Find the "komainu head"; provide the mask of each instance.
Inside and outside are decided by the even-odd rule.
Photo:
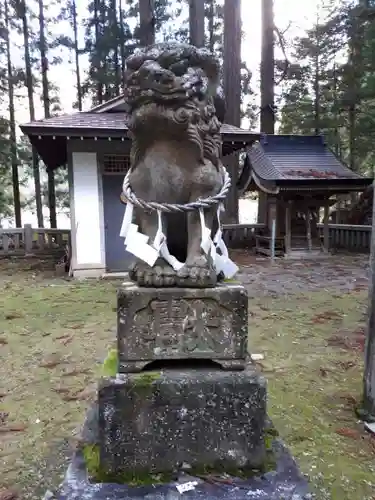
[[[221,151],[220,121],[224,119],[225,106],[221,90],[219,86],[220,68],[217,60],[205,49],[183,44],[158,44],[151,47],[139,49],[126,60],[125,85],[125,99],[130,117],[129,128],[133,138],[133,160],[136,164],[144,154],[150,141],[161,140],[187,140],[196,146],[200,161],[209,160],[218,167]]]

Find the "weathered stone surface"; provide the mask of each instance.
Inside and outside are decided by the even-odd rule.
[[[99,403],[100,455],[101,467],[111,478],[131,471],[171,471],[186,463],[193,467],[224,465],[229,468],[257,468],[264,464],[265,457],[264,428],[266,416],[266,387],[264,378],[251,369],[243,371],[201,370],[182,371],[168,370],[161,372],[143,372],[139,374],[123,374],[114,379],[105,379],[99,390]]]
[[[77,451],[73,457],[60,490],[56,494],[56,500],[138,500],[142,499],[153,500],[177,500],[186,497],[192,500],[309,500],[313,498],[309,491],[308,485],[289,452],[279,440],[275,439],[273,446],[276,462],[275,470],[261,475],[256,475],[245,480],[233,478],[224,482],[213,483],[196,477],[192,478],[183,473],[177,474],[175,480],[163,485],[154,485],[133,487],[125,484],[103,483],[92,484],[88,479],[87,471],[81,452]],[[175,486],[179,483],[186,482],[194,479],[198,483],[194,490],[187,493],[180,494]]]
[[[83,425],[79,429],[77,436],[78,443],[83,443],[87,445],[96,445],[99,440],[99,406],[96,400],[89,408],[86,413],[86,416]]]
[[[247,350],[248,322],[248,300],[246,291],[241,285],[225,283],[214,288],[201,289],[181,288],[141,288],[129,282],[118,291],[118,337],[119,373],[138,371],[151,362],[157,360],[190,359],[188,358],[214,360],[229,369],[243,369]]]
[[[220,67],[218,60],[205,49],[183,44],[164,43],[139,49],[127,59],[125,77],[125,102],[130,118],[127,124],[132,135],[131,168],[129,174],[130,187],[136,196],[145,202],[154,202],[180,205],[211,197],[219,193],[224,184],[224,168],[221,160],[222,144],[219,121],[216,112],[216,106],[222,118],[224,105],[223,94],[219,91]],[[181,211],[161,214],[163,229],[170,254],[184,264],[178,272],[161,257],[152,268],[142,261],[138,261],[129,276],[140,286],[151,287],[189,287],[198,288],[217,285],[217,273],[210,258],[201,251],[201,224],[199,214],[198,210],[191,212]],[[135,216],[141,232],[153,240],[158,228],[159,218],[156,212],[134,206]],[[213,234],[216,229],[218,206],[214,204],[205,208],[205,225]]]

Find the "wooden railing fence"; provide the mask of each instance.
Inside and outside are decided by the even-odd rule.
[[[260,230],[266,228],[265,224],[223,224],[223,238],[228,248],[254,248],[256,243],[255,238],[256,234],[258,234]]]
[[[32,228],[31,224],[25,224],[24,228],[18,228],[0,229],[0,256],[22,256],[38,254],[43,254],[45,255],[64,252],[67,245],[70,246],[70,229]]]
[[[333,249],[342,250],[359,253],[370,253],[371,243],[372,226],[368,225],[359,225],[337,224],[329,224],[329,234],[330,248]],[[323,224],[318,224],[318,227],[321,232],[323,236]]]
[[[19,255],[17,256],[40,254],[48,255],[65,251],[67,244],[70,248],[70,229],[33,228],[27,223],[23,228],[0,229],[0,256],[6,256]],[[370,253],[372,226],[363,225],[329,224],[329,232],[330,248],[334,249],[360,253]],[[223,238],[228,248],[256,248],[256,235],[267,227],[263,224],[223,224]],[[317,224],[322,236],[323,234],[323,224]]]
[[[369,253],[371,246],[371,239],[372,227],[367,225],[329,224],[329,232],[330,248],[333,250],[343,250],[351,252],[364,253]],[[255,248],[256,244],[256,240],[255,236],[267,227],[263,224],[225,224],[223,227],[223,235],[226,245],[230,248]],[[323,224],[318,224],[318,228],[323,238]]]

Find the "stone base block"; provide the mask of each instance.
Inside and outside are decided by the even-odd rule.
[[[73,457],[59,491],[56,492],[53,498],[57,500],[138,500],[142,499],[153,500],[178,500],[186,497],[191,500],[312,500],[308,484],[289,452],[279,440],[275,439],[272,446],[275,459],[275,469],[262,475],[256,475],[246,479],[241,479],[234,477],[223,476],[222,480],[206,480],[202,477],[189,476],[185,473],[176,474],[176,477],[167,484],[149,484],[137,486],[124,484],[106,483],[91,483],[88,478],[88,472],[81,452],[77,451]],[[196,485],[193,490],[183,493],[178,492],[177,486],[193,480]]]
[[[153,361],[159,360],[204,359],[213,360],[221,364],[224,369],[243,369],[247,350],[248,324],[248,297],[244,287],[236,284],[223,284],[213,288],[200,289],[184,288],[141,288],[132,283],[125,283],[118,292],[118,337],[119,373],[139,371]]]
[[[125,477],[130,471],[151,472],[164,472],[176,470],[184,463],[193,470],[210,467],[231,470],[261,468],[264,464],[266,452],[265,448],[264,431],[266,416],[266,386],[264,378],[252,370],[248,369],[244,371],[181,371],[168,370],[161,372],[143,372],[139,374],[123,374],[114,379],[103,379],[99,392],[99,438],[100,468],[110,477]]]

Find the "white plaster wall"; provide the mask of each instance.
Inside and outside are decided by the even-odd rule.
[[[74,215],[73,219],[75,227],[71,229],[76,231],[75,245],[76,249],[76,260],[75,264],[82,269],[86,264],[90,268],[99,267],[104,267],[105,263],[101,261],[103,253],[101,247],[101,219],[102,217],[101,210],[97,158],[97,153],[79,152],[74,152],[72,155],[73,177]]]

